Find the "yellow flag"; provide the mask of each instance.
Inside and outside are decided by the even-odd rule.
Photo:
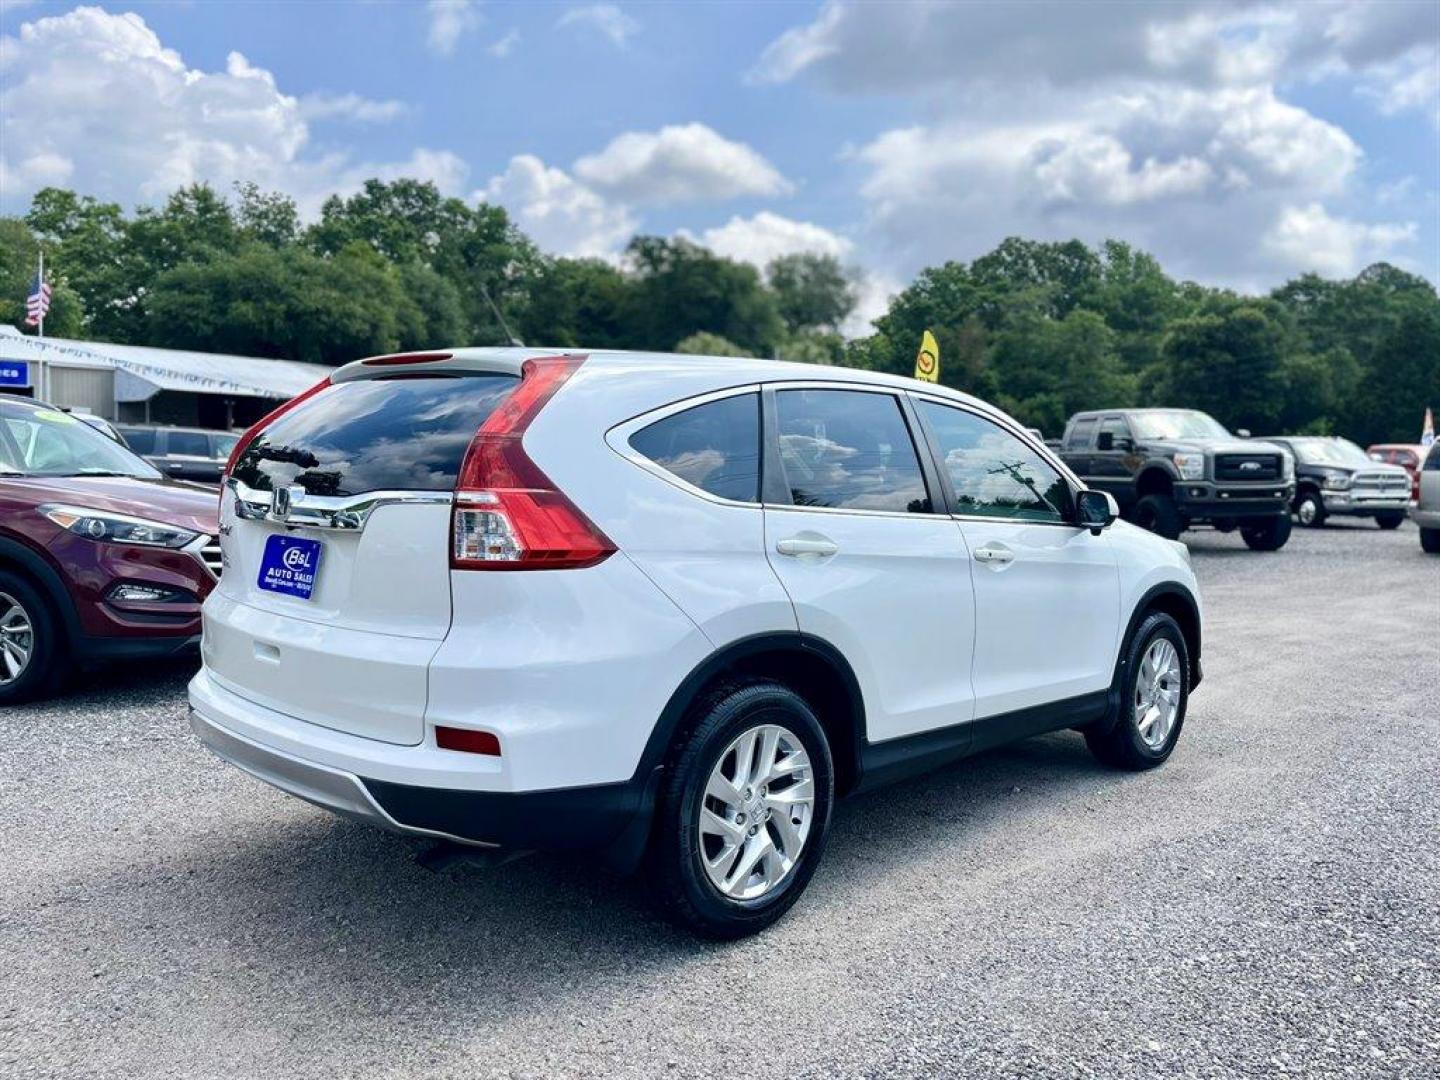
[[[939,347],[931,331],[927,329],[923,334],[919,351],[916,358],[914,376],[918,380],[928,381],[934,383],[938,383],[939,371]]]

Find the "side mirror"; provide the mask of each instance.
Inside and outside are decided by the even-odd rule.
[[[1235,431],[1238,437],[1245,439],[1251,438],[1251,433],[1250,429],[1240,428]]]
[[[1113,433],[1107,431],[1101,432],[1097,435],[1096,448],[1098,451],[1107,452],[1114,449],[1114,440]]]
[[[1093,535],[1099,535],[1101,531],[1113,524],[1119,515],[1118,505],[1112,495],[1106,492],[1086,489],[1078,492],[1076,496],[1077,522],[1081,527],[1088,528]]]

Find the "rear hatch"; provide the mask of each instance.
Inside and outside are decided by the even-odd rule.
[[[223,490],[221,514],[225,574],[206,612],[205,661],[216,682],[251,701],[327,728],[398,744],[417,744],[423,737],[428,665],[451,624],[451,506],[459,469],[476,431],[519,382],[518,372],[437,369],[431,365],[420,368],[383,368],[356,377],[352,370],[273,420],[241,452]]]

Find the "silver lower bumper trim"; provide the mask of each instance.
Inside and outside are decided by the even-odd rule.
[[[341,816],[409,835],[426,836],[479,847],[495,846],[435,831],[401,825],[375,801],[359,778],[353,774],[304,760],[252,741],[222,727],[191,706],[189,716],[192,729],[203,744],[220,758],[267,784]]]

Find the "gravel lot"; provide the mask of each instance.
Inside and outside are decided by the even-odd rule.
[[[1043,737],[841,805],[826,860],[800,907],[766,936],[731,946],[700,944],[651,916],[640,885],[557,860],[533,858],[493,871],[462,865],[436,873],[415,863],[422,844],[337,820],[224,767],[196,744],[184,722],[185,666],[95,677],[55,703],[0,712],[0,1075],[112,1077],[569,1076],[1440,1076],[1440,559],[1422,556],[1415,531],[1346,524],[1297,534],[1281,554],[1251,554],[1236,535],[1189,534],[1207,605],[1206,673],[1177,753],[1165,769],[1134,777],[1098,768],[1075,733]]]

